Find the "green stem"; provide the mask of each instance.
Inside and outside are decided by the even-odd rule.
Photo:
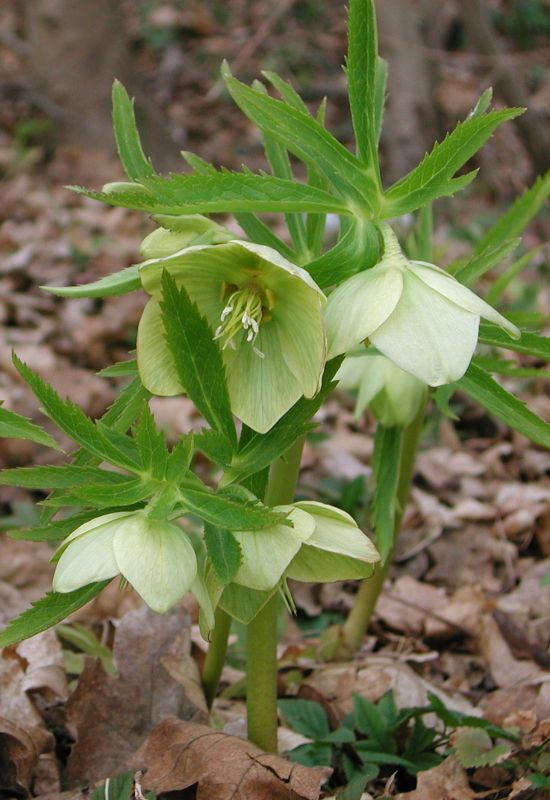
[[[212,637],[205,660],[202,673],[202,684],[208,707],[210,709],[215,698],[217,689],[224,664],[227,648],[228,639],[231,625],[231,617],[219,607],[215,613],[215,624],[212,633]]]
[[[397,492],[397,511],[395,520],[393,546],[384,563],[376,566],[372,577],[364,580],[360,586],[356,596],[354,605],[343,627],[343,636],[345,647],[354,651],[359,648],[366,632],[390,567],[398,537],[401,521],[409,494],[416,458],[416,453],[424,419],[424,407],[414,421],[404,430],[399,471],[399,478]]]
[[[276,593],[249,624],[247,634],[247,719],[249,740],[266,752],[277,752],[277,627],[278,593]],[[283,457],[276,460],[271,466],[265,501],[270,506],[289,503],[293,500],[298,477],[303,446],[303,440],[298,440]]]

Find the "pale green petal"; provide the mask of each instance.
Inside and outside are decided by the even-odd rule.
[[[388,318],[398,303],[403,287],[402,269],[388,267],[382,263],[372,268],[361,272],[344,282],[329,296],[325,314],[325,322],[327,333],[329,359],[347,351],[367,338]]]
[[[384,390],[385,378],[384,361],[387,361],[384,356],[373,355],[364,360],[365,369],[362,380],[359,386],[359,390],[354,414],[356,419],[360,417],[367,407],[380,392]]]
[[[92,519],[78,527],[68,536],[64,540],[58,549],[58,553],[64,550],[70,542],[82,536],[87,535],[106,526],[110,526],[114,522],[119,521],[135,512],[129,512],[115,512],[97,517]]]
[[[202,619],[201,634],[203,629],[209,631],[213,629],[215,623],[214,608],[212,601],[204,580],[201,576],[197,575],[191,585],[190,590],[193,595],[198,602]]]
[[[283,525],[277,525],[256,531],[232,532],[241,546],[243,562],[234,579],[235,583],[257,590],[269,590],[277,585],[289,563],[299,550],[303,541],[307,540],[314,532],[315,524],[313,517],[304,510],[294,508],[288,517],[294,524],[293,528]],[[276,510],[288,510],[288,507],[281,507]]]
[[[249,343],[237,344],[237,349],[233,350],[228,347],[223,352],[232,411],[243,422],[257,432],[265,434],[302,395],[302,388],[286,364],[275,322],[272,320],[261,325],[259,333],[254,344],[264,357],[260,357]]]
[[[469,289],[443,270],[433,265],[422,262],[410,262],[410,269],[426,284],[462,308],[487,320],[502,328],[513,338],[518,339],[521,334],[520,330],[492,307]]]
[[[297,278],[313,290],[324,300],[325,295],[306,270],[288,261],[277,251],[270,247],[240,240],[239,244],[247,251],[258,256],[262,263],[262,271],[265,275],[265,285],[269,288],[276,289],[279,281],[281,277],[280,273],[285,272],[292,276]]]
[[[82,532],[67,545],[64,549],[58,561],[52,583],[54,592],[70,592],[94,582],[110,579],[119,573],[119,569],[115,557],[113,549],[113,542],[117,527],[123,523],[119,519],[108,521],[86,532]],[[84,525],[72,534],[73,538]],[[113,514],[105,516],[112,517],[119,516]]]
[[[164,612],[177,602],[190,588],[197,574],[197,564],[194,550],[185,533],[176,524],[151,519],[142,514],[135,514],[118,528],[113,544],[114,553],[120,571],[141,596],[150,608],[160,613]]]
[[[404,427],[410,424],[417,415],[426,400],[427,390],[427,385],[413,375],[403,370],[386,357],[379,356],[382,362],[383,390],[370,403],[371,409],[379,422],[388,427],[397,426]]]
[[[404,287],[398,306],[388,320],[371,335],[371,341],[380,351],[404,370],[411,373],[429,386],[437,386],[457,381],[466,371],[476,347],[479,323],[479,317],[463,309],[431,288],[410,271],[405,273]]]
[[[354,390],[358,388],[362,380],[367,368],[366,355],[362,356],[348,356],[345,358],[336,374],[334,380],[338,381],[338,388],[345,390]]]
[[[175,280],[184,283],[188,277],[208,270],[213,280],[219,284],[224,283],[237,284],[246,279],[246,269],[253,269],[256,262],[256,258],[245,249],[237,242],[231,242],[226,244],[216,245],[197,245],[186,248],[168,258],[158,259],[152,259],[143,263],[140,267],[140,275],[144,289],[151,294],[160,292],[161,286],[162,272],[165,268]]]
[[[137,342],[137,361],[138,369],[142,383],[152,394],[162,396],[172,396],[182,394],[185,390],[178,378],[171,354],[168,348],[159,301],[155,298],[151,298],[145,307],[138,327]]]
[[[286,286],[281,286],[273,311],[273,321],[277,326],[283,355],[288,366],[299,383],[305,397],[313,397],[318,392],[326,357],[326,341],[320,296],[305,284],[295,279]]]
[[[317,582],[343,580],[366,577],[372,573],[372,565],[379,560],[379,554],[370,540],[359,528],[351,516],[339,509],[319,503],[311,502],[299,502],[296,506],[311,513],[315,520],[315,531],[304,544],[288,568],[286,575],[300,581]]]

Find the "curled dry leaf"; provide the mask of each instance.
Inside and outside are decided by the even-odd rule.
[[[113,652],[118,677],[114,678],[107,674],[99,660],[88,660],[77,687],[66,707],[67,727],[76,740],[68,761],[67,776],[69,780],[98,781],[126,770],[129,759],[141,744],[153,726],[166,716],[176,714],[181,718],[204,722],[207,717],[206,704],[201,690],[197,667],[190,654],[190,626],[188,614],[180,607],[160,616],[145,607],[125,616],[118,625]]]
[[[159,723],[151,732],[147,740],[134,759],[134,766],[145,772],[143,787],[159,793],[194,788],[196,800],[318,800],[321,786],[331,775],[331,768],[310,768],[287,761],[278,756],[265,753],[247,741],[214,730],[206,726],[170,718]]]

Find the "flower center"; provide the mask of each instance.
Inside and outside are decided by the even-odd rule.
[[[216,330],[214,339],[222,341],[222,349],[229,347],[236,349],[235,337],[242,331],[246,334],[246,341],[251,344],[255,353],[260,357],[265,356],[253,345],[258,334],[263,315],[263,307],[262,298],[256,289],[248,287],[234,291],[228,298],[220,317],[220,324]]]

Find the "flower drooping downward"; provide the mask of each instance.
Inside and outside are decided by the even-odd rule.
[[[393,231],[385,224],[383,228],[384,255],[378,264],[353,276],[342,284],[329,296],[325,317],[330,358],[348,351],[367,338],[383,354],[404,370],[432,387],[456,381],[462,377],[469,365],[477,343],[480,317],[498,325],[514,338],[519,338],[518,328],[445,271],[431,264],[408,260],[403,254]]]
[[[137,347],[138,368],[144,386],[156,395],[177,395],[185,391],[177,375],[166,340],[160,305],[162,271],[166,269],[178,285],[183,286],[209,324],[222,350],[232,410],[239,419],[258,432],[265,433],[303,395],[310,398],[317,393],[326,357],[326,343],[322,313],[325,296],[306,271],[292,264],[271,248],[242,241],[232,241],[225,244],[188,247],[168,257],[146,261],[139,269],[143,286],[152,296],[144,311],[138,330]]]

